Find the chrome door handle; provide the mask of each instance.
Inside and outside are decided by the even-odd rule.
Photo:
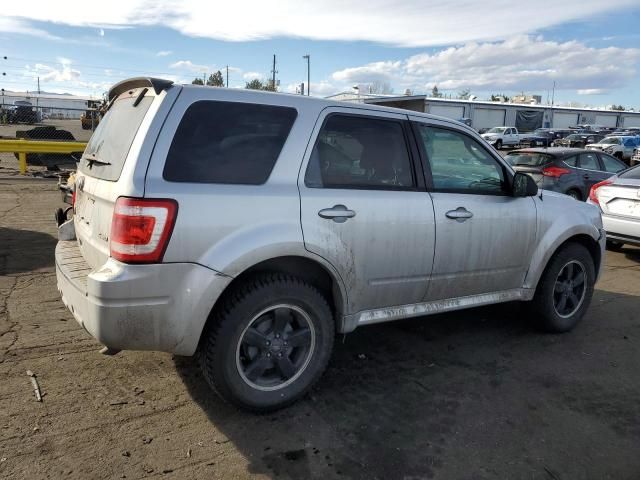
[[[458,207],[457,209],[446,212],[446,218],[454,219],[459,222],[463,222],[468,219],[473,217],[473,213],[468,211],[463,207]]]
[[[331,219],[335,222],[340,223],[344,223],[347,219],[355,217],[356,213],[355,211],[347,209],[344,205],[339,204],[329,208],[323,209],[318,212],[318,215],[322,218]]]

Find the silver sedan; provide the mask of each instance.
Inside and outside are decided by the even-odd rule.
[[[593,186],[590,193],[588,202],[599,206],[602,212],[603,225],[606,231],[607,239],[607,247],[614,250],[620,248],[625,244],[640,245],[640,164]]]

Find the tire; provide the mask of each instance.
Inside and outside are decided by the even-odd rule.
[[[573,189],[566,191],[566,195],[567,195],[578,201],[580,201],[582,200],[582,196],[580,192],[574,189]]]
[[[330,358],[334,340],[335,328],[332,312],[326,300],[315,287],[293,276],[281,274],[264,274],[247,281],[224,300],[222,305],[215,311],[203,335],[198,354],[202,371],[209,385],[225,400],[243,409],[255,412],[269,412],[285,407],[302,397],[322,375]],[[289,321],[283,328],[278,327],[279,318],[282,324]],[[295,342],[301,346],[291,346]]]
[[[495,148],[498,150],[500,150],[501,149],[503,144],[502,145],[502,140],[497,140],[495,144]]]
[[[624,246],[624,243],[618,241],[612,240],[607,240],[606,243],[606,248],[609,250],[617,252],[621,251]]]
[[[616,152],[614,155],[614,157],[618,158],[619,160],[623,161],[623,153],[621,152]]]
[[[574,243],[569,243],[554,254],[546,268],[539,282],[532,304],[535,315],[534,320],[538,327],[546,332],[561,333],[571,331],[581,319],[588,308],[592,298],[595,280],[595,269],[593,260],[589,252],[584,246]],[[580,272],[580,267],[584,273],[583,290],[579,290],[579,280],[574,278],[572,286],[567,286],[566,281],[568,271],[566,267],[571,264],[573,273]],[[564,309],[562,305],[562,296],[565,296]]]

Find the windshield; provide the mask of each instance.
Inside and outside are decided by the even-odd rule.
[[[581,140],[586,137],[583,136],[578,134],[572,134],[568,136],[567,135],[567,140]]]
[[[493,127],[495,128],[491,128],[487,133],[502,133],[507,129],[504,127]]]
[[[636,165],[635,167],[629,169],[624,172],[619,174],[618,177],[621,178],[627,179],[640,180],[640,165]]]
[[[602,139],[600,143],[605,144],[620,144],[620,138],[616,137],[609,137],[609,138]]]
[[[128,96],[117,99],[98,125],[87,146],[79,165],[79,171],[88,175],[108,181],[117,181],[123,168],[129,150],[140,125],[153,100],[153,96],[144,97],[134,108],[137,96]]]
[[[547,154],[540,153],[534,152],[519,152],[517,153],[512,153],[508,154],[505,158],[512,166],[531,166],[535,167],[544,165],[549,162],[554,158]]]

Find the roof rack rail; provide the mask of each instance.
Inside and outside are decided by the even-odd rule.
[[[111,102],[122,93],[128,90],[143,87],[152,87],[157,95],[158,94],[169,87],[175,82],[168,80],[149,77],[136,77],[123,80],[117,83],[109,90],[108,97],[108,101]]]

